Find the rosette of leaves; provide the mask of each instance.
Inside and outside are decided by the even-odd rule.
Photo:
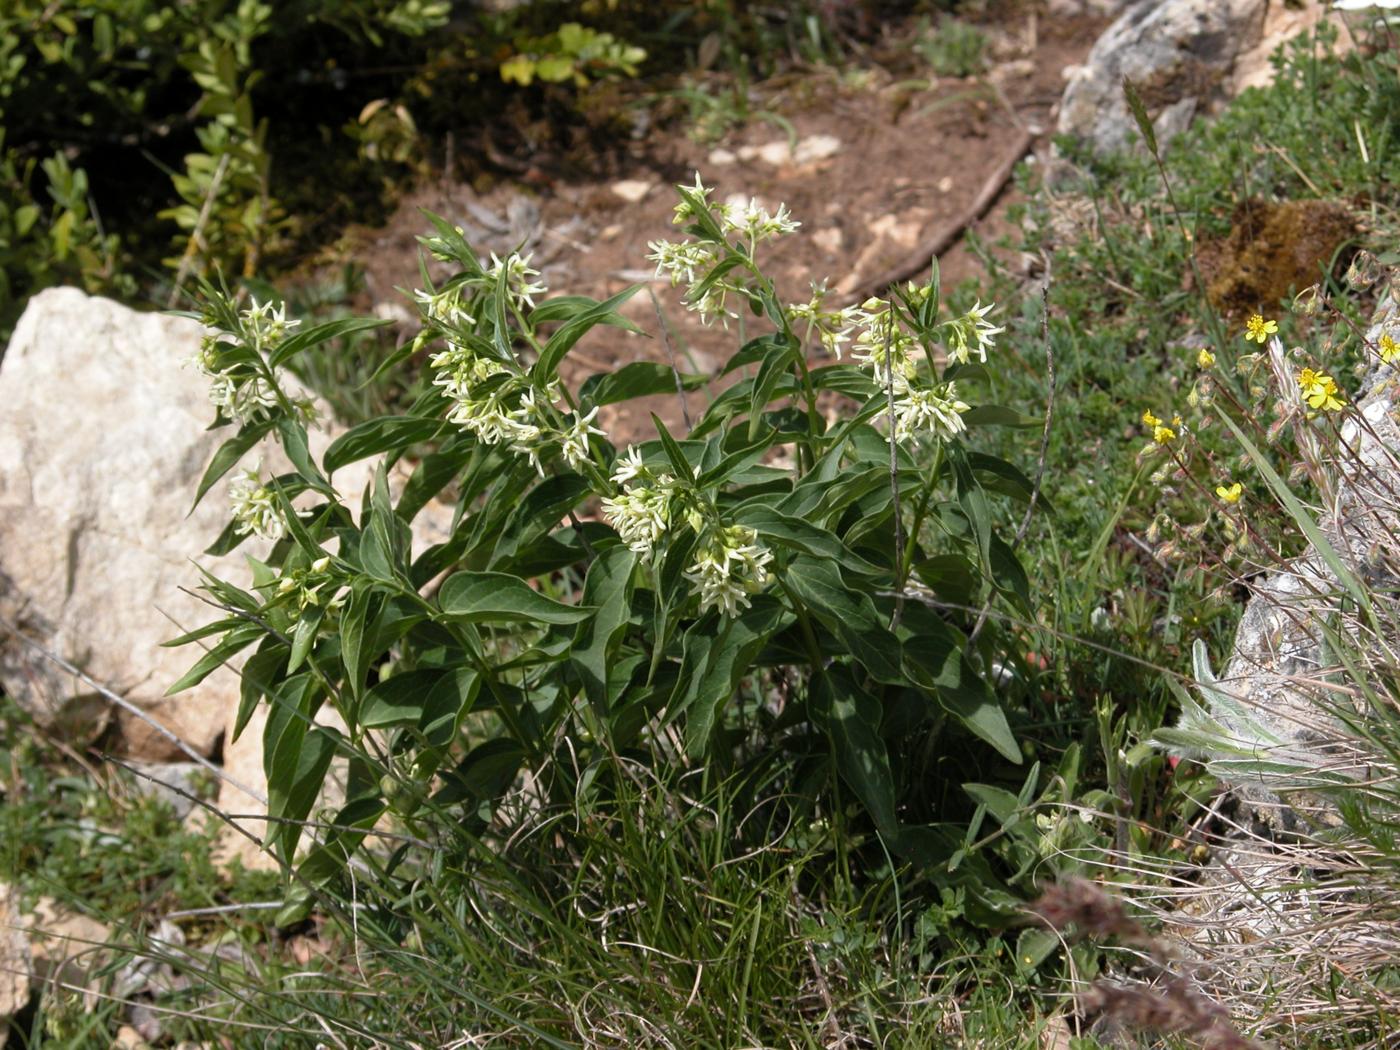
[[[667,527],[644,555],[630,548],[597,511],[619,492],[612,474],[625,453],[595,434],[575,467],[545,427],[530,456],[457,427],[444,385],[434,384],[402,415],[371,419],[340,436],[318,463],[309,453],[303,415],[286,396],[223,443],[200,486],[200,497],[265,435],[278,437],[296,470],[270,481],[288,527],[255,569],[251,589],[209,577],[206,589],[228,615],[185,637],[213,643],[176,692],[246,650],[237,733],[265,703],[264,751],[273,819],[267,842],[290,862],[333,756],[349,759],[348,799],[299,866],[309,883],[334,877],[365,834],[390,812],[421,836],[442,843],[462,834],[478,842],[525,770],[547,801],[573,803],[580,793],[606,791],[619,753],[658,763],[788,768],[795,793],[830,815],[858,800],[864,824],[906,855],[959,849],[966,828],[934,827],[930,770],[944,758],[1004,769],[1022,760],[1002,699],[984,677],[997,637],[995,616],[977,633],[978,610],[1001,601],[1027,612],[1027,579],[995,524],[993,497],[1031,498],[1032,486],[1015,467],[967,447],[977,425],[1021,422],[1013,412],[985,406],[965,412],[966,434],[932,440],[893,437],[876,424],[889,394],[852,363],[812,364],[783,304],[742,238],[730,239],[701,191],[680,189],[689,233],[711,247],[717,265],[691,296],[721,281],[772,328],[738,348],[718,377],[685,374],[642,360],[561,389],[559,364],[594,326],[634,327],[617,312],[635,287],[604,301],[563,294],[532,305],[511,284],[509,266],[485,267],[458,230],[437,218],[425,248],[461,272],[423,295],[423,332],[381,365],[397,369],[415,350],[450,345],[486,363],[478,393],[510,405],[563,403],[576,413],[714,382],[719,391],[685,434],[672,435],[655,415],[656,434],[625,457],[672,481],[678,502]],[[704,543],[738,526],[771,554],[771,578],[733,611],[703,606],[687,573]],[[210,288],[204,322],[223,333],[213,366],[252,369],[275,390],[280,366],[358,323],[350,318],[288,337],[269,352],[252,345],[233,303]],[[936,287],[891,303],[898,322],[924,344],[933,371],[940,305]],[[431,500],[445,493],[456,505],[450,539],[416,550],[409,526]],[[341,495],[331,481],[337,469],[371,456],[383,459],[366,492]],[[978,363],[946,366],[939,378],[973,385],[985,371]],[[427,447],[396,492],[386,470]],[[232,524],[212,550],[229,551],[243,538]],[[329,704],[344,732],[315,720]]]

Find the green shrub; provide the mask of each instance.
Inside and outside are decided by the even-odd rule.
[[[924,22],[914,48],[936,75],[961,78],[971,77],[986,72],[986,36],[976,27],[955,18],[944,16],[935,28]]]
[[[459,101],[448,118],[426,102],[443,70],[441,56],[455,45],[461,75],[475,81],[487,73],[503,89],[518,91],[502,78],[520,74],[520,58],[501,58],[517,35],[546,74],[551,56],[564,56],[572,79],[634,73],[645,52],[575,23],[553,24],[547,39],[536,23],[559,14],[549,4],[499,16],[471,12],[477,30],[464,50],[461,27],[448,28],[454,5],[442,0],[360,0],[332,5],[310,0],[274,5],[253,0],[94,0],[54,3],[20,1],[0,12],[0,180],[14,201],[0,227],[0,335],[5,334],[29,294],[48,284],[79,278],[90,288],[128,295],[164,262],[176,284],[215,268],[252,278],[325,232],[326,217],[365,219],[385,192],[386,173],[405,179],[421,168],[425,149],[406,103],[425,110],[434,131],[456,128],[462,119]],[[57,207],[52,213],[30,178],[38,158],[67,166],[72,176],[49,172]],[[356,118],[369,106],[408,116],[397,128],[362,127]],[[486,112],[495,113],[489,93],[473,87]],[[367,150],[388,136],[402,140],[406,129],[409,141]],[[101,183],[88,189],[85,172],[102,171]]]
[[[227,552],[252,533],[277,541],[247,590],[210,578],[208,592],[230,615],[186,637],[217,640],[176,689],[188,687],[246,648],[239,732],[262,701],[270,706],[264,743],[274,819],[268,843],[290,860],[330,761],[349,757],[351,790],[334,832],[301,865],[309,881],[327,880],[387,808],[404,821],[483,830],[523,770],[557,801],[607,782],[609,755],[643,753],[664,764],[703,763],[717,775],[738,767],[791,766],[794,785],[840,820],[851,796],[890,847],[909,855],[949,856],[963,836],[944,800],[948,789],[1022,761],[1005,702],[986,682],[1002,634],[983,611],[1000,604],[1029,615],[1029,583],[995,521],[993,497],[1031,498],[1032,485],[1015,467],[966,446],[967,427],[1023,422],[1013,411],[959,400],[987,375],[981,361],[997,332],[982,307],[945,319],[935,282],[842,311],[824,308],[820,289],[805,303],[786,305],[756,262],[758,244],[793,227],[785,212],[711,205],[700,185],[682,188],[677,216],[694,240],[652,244],[660,269],[688,286],[687,305],[714,320],[748,309],[773,326],[731,357],[724,373],[742,372],[678,439],[657,419],[657,438],[619,451],[595,424],[599,407],[702,385],[707,378],[640,361],[564,389],[557,369],[575,342],[597,324],[633,328],[617,311],[635,288],[602,302],[567,295],[544,300],[526,261],[514,255],[484,267],[457,230],[437,219],[425,249],[460,271],[440,287],[417,292],[424,329],[381,367],[430,348],[431,387],[402,415],[368,420],[335,440],[319,465],[306,452],[307,407],[282,389],[279,370],[322,341],[379,323],[349,317],[302,332],[266,303],[239,310],[227,295],[208,289],[204,361],[221,407],[217,424],[239,428],[216,455],[199,488],[200,497],[264,435],[278,438],[297,470],[268,480],[248,473],[234,484],[235,516],[213,549]],[[384,466],[358,505],[346,503],[327,479],[347,463],[386,453],[388,466],[423,441],[435,444],[395,499]],[[456,496],[451,540],[413,551],[409,523],[444,489]],[[854,338],[854,362],[810,367],[808,345],[836,351]],[[311,722],[325,703],[336,709],[349,735]],[[896,441],[874,426],[894,410]],[[830,423],[823,405],[850,405]]]

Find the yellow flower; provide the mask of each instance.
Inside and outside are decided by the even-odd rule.
[[[1298,383],[1304,397],[1312,408],[1328,411],[1337,411],[1344,407],[1346,403],[1339,395],[1339,391],[1333,378],[1329,375],[1305,368],[1298,374]]]
[[[1394,365],[1400,362],[1400,345],[1387,333],[1382,333],[1379,342],[1379,351],[1382,361],[1386,364]]]
[[[1153,431],[1153,438],[1156,443],[1160,445],[1167,445],[1176,438],[1176,432],[1169,427],[1162,425],[1155,425]]]
[[[1277,333],[1278,329],[1277,323],[1272,320],[1267,320],[1258,314],[1254,314],[1248,320],[1246,328],[1245,338],[1263,344],[1270,335]]]
[[[1151,428],[1161,425],[1162,421],[1157,417],[1149,409],[1144,411],[1141,418],[1144,426]]]
[[[1338,387],[1330,376],[1324,376],[1321,388],[1309,395],[1308,400],[1311,407],[1328,411],[1338,411],[1347,404],[1339,395]]]
[[[1240,500],[1243,493],[1243,485],[1239,482],[1235,482],[1228,486],[1221,485],[1216,488],[1216,493],[1219,498],[1226,503],[1231,504],[1237,504]]]
[[[1199,351],[1196,360],[1198,367],[1203,370],[1211,368],[1215,363],[1216,359],[1214,354],[1208,349],[1203,347]]]

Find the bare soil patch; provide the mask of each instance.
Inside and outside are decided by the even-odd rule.
[[[673,182],[690,182],[697,170],[718,200],[754,196],[771,209],[784,202],[803,227],[772,246],[763,261],[782,292],[794,301],[808,298],[810,283],[826,280],[837,293],[859,287],[904,259],[933,233],[964,214],[1028,128],[1044,147],[1067,67],[1082,60],[1104,22],[1090,19],[1046,20],[1017,7],[981,27],[989,39],[989,72],[981,78],[936,78],[911,49],[906,28],[851,67],[794,70],[756,86],[752,109],[768,114],[710,144],[695,142],[680,123],[656,128],[608,160],[606,176],[555,181],[545,177],[481,190],[465,184],[438,183],[412,192],[383,229],[354,231],[345,243],[351,258],[365,267],[370,306],[390,315],[408,308],[394,289],[419,284],[418,236],[428,228],[419,209],[432,211],[462,226],[479,251],[528,250],[551,290],[604,298],[633,283],[649,284],[656,296],[680,367],[715,374],[747,335],[743,318],[729,330],[703,327],[681,304],[679,291],[652,277],[647,242],[675,237]],[[631,300],[626,313],[653,337],[637,337],[611,329],[593,332],[569,357],[570,380],[639,360],[668,361],[653,298],[644,291]],[[628,418],[604,419],[615,442],[652,434],[646,411],[656,411],[670,426],[682,423],[676,398],[656,398],[654,404],[628,404]],[[964,238],[939,258],[945,289],[984,270]],[[971,227],[983,242],[994,242],[1013,232],[1005,212],[1016,193],[1009,187],[989,214]]]

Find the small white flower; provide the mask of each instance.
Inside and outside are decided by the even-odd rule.
[[[828,293],[824,282],[820,284],[813,282],[812,295],[808,302],[791,304],[786,309],[791,324],[806,320],[812,331],[816,333],[823,348],[840,360],[845,343],[850,340],[850,334],[863,315],[857,306],[849,306],[835,311],[823,310],[822,305]]]
[[[561,440],[561,453],[571,468],[578,469],[590,459],[589,436],[594,435],[606,438],[606,431],[591,425],[598,412],[598,408],[594,407],[585,415],[579,416],[577,412],[573,413],[574,420],[567,430],[563,432]]]
[[[201,341],[200,347],[187,363],[200,371],[210,382],[208,400],[229,419],[242,425],[263,417],[278,406],[277,394],[264,379],[247,371],[246,367],[238,367],[237,372],[220,370],[216,363],[220,344],[229,341],[226,335],[207,335]],[[294,402],[293,406],[309,424],[315,420],[314,400],[306,398]],[[271,307],[261,305],[256,316],[261,318]],[[288,328],[298,322],[289,322]]]
[[[329,574],[330,557],[322,557],[306,569],[293,569],[279,578],[274,594],[282,598],[294,595],[294,600],[288,603],[293,618],[297,619],[309,608],[321,608],[328,615],[337,612],[345,603],[348,594],[344,587]]]
[[[672,288],[684,283],[691,286],[713,267],[718,260],[718,256],[713,246],[694,241],[672,242],[659,240],[648,243],[651,252],[646,258],[656,263],[655,276],[668,278]]]
[[[547,289],[543,283],[535,283],[530,279],[540,276],[539,272],[529,267],[530,256],[521,256],[513,251],[503,260],[492,253],[492,264],[486,271],[486,286],[494,289],[504,270],[508,295],[514,300],[517,307],[524,306],[535,307],[533,295],[546,293]]]
[[[646,470],[642,454],[637,446],[629,446],[627,452],[615,462],[611,479],[616,485],[621,486],[643,474]]]
[[[695,212],[683,198],[674,208],[673,224],[680,225],[694,217]],[[694,185],[686,188],[691,190],[698,194],[702,201],[706,201],[712,190],[703,185],[698,169],[695,173]]]
[[[724,281],[718,281],[708,287],[702,296],[687,295],[684,302],[687,309],[698,313],[702,324],[708,326],[716,319],[720,320],[727,330],[729,321],[739,316],[727,308],[727,298],[729,293],[737,289]]]
[[[460,401],[471,399],[472,388],[494,375],[506,371],[505,365],[486,357],[480,357],[464,346],[449,342],[448,349],[431,356],[428,362],[437,373],[432,382],[443,389],[444,395],[453,400]]]
[[[726,233],[734,233],[747,238],[752,246],[765,239],[794,232],[801,224],[791,218],[786,205],[780,203],[776,213],[769,213],[757,199],[750,197],[747,203],[726,205],[721,209],[722,225]]]
[[[255,297],[250,299],[251,305],[240,314],[248,335],[253,346],[260,351],[266,351],[281,343],[289,332],[300,325],[300,320],[287,320],[285,302],[274,310],[271,302],[259,304]]]
[[[276,541],[284,535],[284,526],[273,491],[263,485],[257,472],[245,469],[240,476],[231,481],[228,487],[228,494],[231,510],[236,523],[235,530],[238,535],[247,535],[251,533],[261,538]]]
[[[884,319],[878,317],[875,323],[861,331],[856,337],[853,352],[853,360],[869,369],[877,383],[882,387],[893,384],[896,395],[901,392],[917,377],[917,366],[912,355],[917,343],[900,327],[891,332],[886,332]]]
[[[990,303],[983,307],[979,300],[966,315],[945,323],[950,332],[948,358],[952,361],[965,364],[969,361],[971,353],[975,350],[981,362],[986,362],[988,350],[994,348],[994,337],[1004,331],[1004,327],[994,326],[985,318],[995,304]]]
[[[215,373],[211,378],[209,400],[216,407],[223,410],[230,419],[242,425],[260,418],[278,405],[276,394],[262,378],[255,376],[237,378],[227,373]]]
[[[466,326],[476,324],[475,319],[464,309],[461,285],[431,293],[415,289],[413,296],[425,316],[429,319],[440,324]]]

